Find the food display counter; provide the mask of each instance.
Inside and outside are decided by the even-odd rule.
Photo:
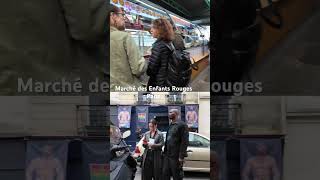
[[[159,18],[164,18],[171,19],[174,23],[176,27],[183,35],[186,48],[190,51],[192,57],[197,61],[201,60],[200,56],[205,56],[209,53],[203,53],[202,46],[207,46],[209,37],[201,37],[201,33],[196,26],[189,21],[170,12],[166,12],[161,8],[150,5],[138,0],[111,0],[111,4],[115,5],[119,7],[123,8],[126,14],[126,31],[130,33],[137,44],[142,54],[150,54],[150,49],[155,41],[156,39],[153,38],[150,33],[151,24],[152,20]]]
[[[139,47],[140,51],[143,55],[152,53],[150,51],[152,45],[156,40],[156,39],[152,37],[150,33],[148,31],[140,30],[126,29],[127,32],[129,32],[136,43]]]
[[[208,45],[210,30],[210,26],[205,27],[201,27],[195,24],[190,21],[185,19],[154,4],[150,3],[146,1],[138,0],[111,0],[110,3],[123,9],[126,15],[126,22],[126,27],[125,31],[129,32],[134,40],[138,46],[141,53],[147,59],[151,53],[152,44],[157,40],[150,34],[151,24],[154,19],[163,18],[169,19],[181,33],[183,36],[186,49],[190,54],[193,61],[197,66],[199,70],[193,70],[192,75],[192,80],[199,75],[202,71],[208,67],[209,63],[208,56],[209,53],[207,44]],[[147,79],[146,77],[141,79]]]

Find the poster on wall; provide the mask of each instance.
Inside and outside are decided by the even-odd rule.
[[[130,128],[131,114],[131,106],[118,106],[118,127],[121,128]]]
[[[109,168],[107,164],[92,164],[88,165],[90,166],[90,180],[108,180],[110,179],[108,174]]]
[[[26,163],[26,171],[25,175],[27,180],[38,180],[42,179],[59,180],[66,180],[67,154],[68,156],[68,145],[69,141],[65,140],[59,141],[50,141],[32,140],[27,142]]]
[[[85,140],[82,144],[82,148],[83,160],[84,167],[83,171],[85,179],[94,180],[108,180],[110,179],[109,168],[109,164],[107,164],[108,160],[107,155],[108,151],[105,151],[106,143],[104,142],[99,141],[95,142],[85,142]]]
[[[181,106],[168,106],[168,116],[170,111],[170,110],[175,109],[177,109],[179,113],[178,120],[181,120]]]
[[[240,157],[241,179],[244,180],[252,180],[261,179],[276,180],[280,180],[282,176],[282,147],[280,139],[240,139]]]
[[[211,162],[210,166],[211,170],[210,172],[211,174],[211,178],[212,176],[214,180],[227,180],[227,168],[226,149],[226,142],[224,141],[214,141],[212,142],[211,143]]]
[[[136,106],[137,122],[137,128],[144,129],[148,129],[148,106]]]
[[[185,120],[189,128],[198,128],[198,119],[199,105],[185,105]]]

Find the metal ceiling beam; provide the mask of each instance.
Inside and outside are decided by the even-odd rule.
[[[199,25],[210,25],[210,18],[202,18],[204,19],[200,19],[192,21],[192,23]]]
[[[161,0],[162,2],[170,6],[181,13],[188,17],[192,16],[191,15],[190,12],[174,0]]]

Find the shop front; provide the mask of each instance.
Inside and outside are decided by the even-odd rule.
[[[158,124],[158,129],[163,132],[167,131],[169,126],[169,122],[168,113],[170,109],[177,109],[180,111],[180,115],[179,119],[187,124],[189,128],[189,131],[194,132],[199,132],[198,120],[199,104],[181,104],[179,105],[157,105],[159,106],[144,105],[138,106],[140,105],[128,106],[123,105],[119,106],[111,106],[110,110],[111,118],[112,123],[120,128],[122,132],[130,130],[131,134],[126,140],[128,144],[135,148],[136,144],[142,137],[143,133],[148,132],[148,122],[152,119],[157,120]]]

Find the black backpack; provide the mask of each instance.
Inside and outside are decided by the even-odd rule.
[[[192,66],[191,60],[190,53],[184,50],[176,50],[173,44],[171,43],[167,44],[166,42],[166,46],[172,51],[172,57],[168,62],[168,68],[167,66],[168,72],[167,70],[168,76],[167,83],[169,86],[186,87],[187,87],[191,79],[192,70],[193,64]]]

